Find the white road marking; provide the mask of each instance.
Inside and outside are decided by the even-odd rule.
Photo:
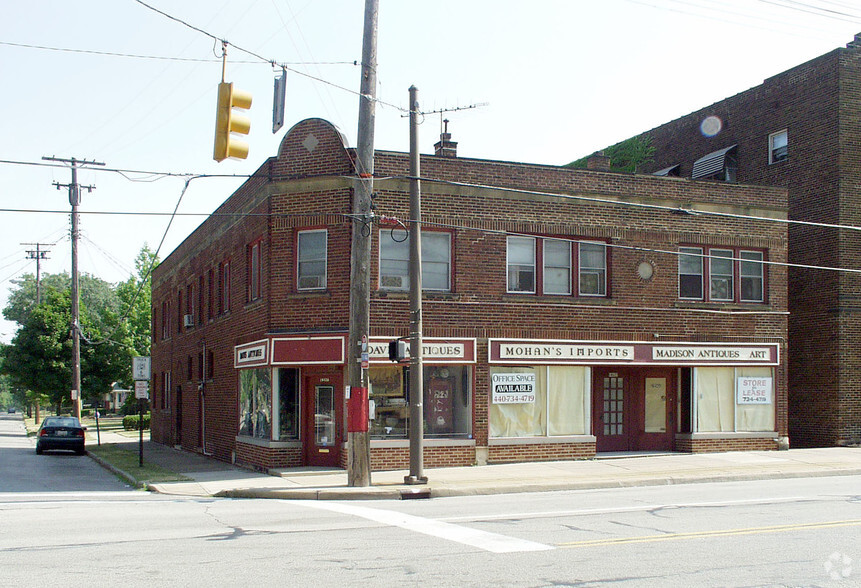
[[[494,553],[507,553],[552,550],[554,546],[473,529],[441,521],[414,516],[393,511],[322,501],[289,501],[294,504],[354,516],[459,543]]]

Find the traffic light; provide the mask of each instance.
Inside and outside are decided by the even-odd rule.
[[[248,143],[233,137],[231,133],[246,135],[249,133],[251,121],[248,117],[234,112],[234,109],[245,110],[250,108],[252,101],[252,97],[249,93],[235,89],[232,83],[221,82],[218,87],[218,97],[214,149],[214,160],[220,162],[227,158],[245,159],[248,155],[249,147]]]
[[[409,358],[408,354],[406,341],[401,339],[397,339],[389,342],[388,352],[389,360],[395,362],[401,363],[405,361]]]

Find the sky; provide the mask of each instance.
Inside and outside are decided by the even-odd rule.
[[[113,283],[129,278],[142,245],[147,244],[164,258],[277,149],[287,129],[304,118],[321,117],[335,124],[356,146],[364,0],[145,0],[162,15],[136,0],[4,0],[0,28],[0,113],[0,308],[5,307],[15,279],[37,270],[26,250],[49,249],[42,273],[70,272],[71,254],[68,189],[70,167],[43,161],[43,157],[95,161],[106,165],[82,165],[77,182],[94,189],[82,191],[79,270]],[[460,157],[561,165],[754,86],[769,77],[848,43],[861,29],[861,8],[855,1],[821,0],[379,0],[378,71],[375,148],[407,152],[409,145],[408,119],[403,116],[411,84],[417,86],[422,111],[444,110]],[[222,75],[221,40],[227,40],[226,80],[253,95],[248,159],[215,162],[212,158],[217,85]],[[273,80],[287,66],[286,124],[278,133],[271,132]],[[432,154],[444,115],[427,113],[420,129],[420,151]],[[11,343],[16,325],[0,319],[0,342]],[[186,184],[183,175],[211,175]]]

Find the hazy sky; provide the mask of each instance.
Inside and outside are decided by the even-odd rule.
[[[363,0],[306,0],[184,1],[148,0],[151,5],[228,42],[227,80],[254,95],[249,158],[243,161],[212,161],[216,87],[221,78],[220,43],[132,0],[6,0],[0,22],[0,74],[3,80],[0,155],[0,307],[5,306],[12,279],[36,270],[22,243],[52,243],[43,273],[70,271],[69,195],[52,184],[69,184],[70,170],[8,162],[42,163],[42,156],[96,160],[113,169],[199,174],[250,174],[275,153],[286,130],[303,118],[320,117],[335,123],[355,146],[362,37]],[[845,44],[861,29],[861,6],[849,0],[566,0],[379,0],[377,149],[408,150],[408,121],[402,114],[410,84],[419,87],[421,107],[426,111],[483,103],[487,106],[446,114],[460,156],[560,165],[761,83],[763,79]],[[133,260],[145,241],[165,257],[243,181],[235,178],[194,179],[179,205],[180,216],[164,234],[185,182],[183,178],[82,168],[79,173],[79,183],[96,187],[82,196],[80,270],[115,283],[133,272]],[[289,68],[285,127],[276,134],[271,133],[273,66],[238,49],[243,48]],[[440,115],[428,115],[421,129],[421,151],[431,153],[440,131]],[[0,341],[11,342],[15,325],[1,321]]]

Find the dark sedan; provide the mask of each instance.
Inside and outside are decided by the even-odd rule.
[[[47,417],[42,422],[37,435],[36,453],[41,455],[45,450],[71,450],[80,455],[85,454],[85,433],[86,427],[83,427],[78,419],[74,417]]]

